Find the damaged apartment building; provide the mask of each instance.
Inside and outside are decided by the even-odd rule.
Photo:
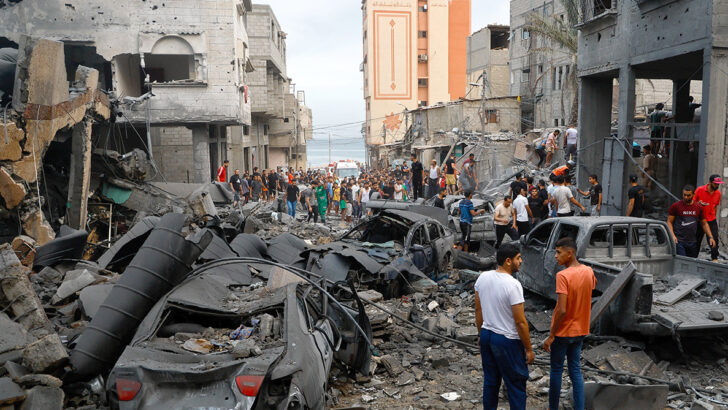
[[[577,16],[571,17],[560,0],[541,1],[537,0],[513,0],[511,4],[510,59],[510,89],[510,95],[519,96],[522,103],[524,130],[567,126],[578,121],[577,100],[578,79],[574,70],[577,62],[578,31],[581,27]],[[668,111],[672,110],[672,82],[658,79],[637,79],[635,86],[635,116],[646,117],[654,110],[657,103],[663,103]],[[617,1],[594,0],[586,2],[591,9],[590,13],[597,15],[607,10],[612,10]],[[563,34],[558,41],[539,33],[532,27],[543,24],[557,29]],[[618,83],[614,81],[614,94],[611,121],[616,122],[619,101],[617,97]],[[700,84],[693,83],[690,88],[690,94],[697,101],[701,101],[702,89]]]
[[[273,168],[283,166],[289,166],[298,169],[307,165],[306,142],[312,138],[312,119],[311,110],[305,104],[305,92],[296,90],[295,85],[287,74],[286,39],[287,35],[282,29],[271,6],[255,4],[248,18],[248,33],[251,43],[250,56],[253,68],[249,80],[251,100],[252,127],[244,127],[243,137],[246,168],[249,162],[261,168]]]
[[[210,182],[225,159],[230,161],[229,175],[236,168],[251,170],[256,166],[263,168],[287,164],[269,162],[267,133],[277,119],[284,121],[283,92],[289,85],[281,83],[279,87],[255,87],[269,75],[266,65],[256,67],[252,51],[275,44],[282,45],[276,52],[285,56],[284,34],[278,26],[267,26],[265,39],[247,34],[256,18],[251,0],[207,0],[203,2],[188,0],[129,2],[55,1],[25,0],[3,4],[1,12],[4,23],[0,29],[1,46],[17,47],[19,36],[26,34],[63,42],[68,75],[72,76],[74,67],[80,64],[99,70],[99,88],[118,102],[115,118],[109,127],[102,127],[94,135],[96,146],[125,153],[135,148],[142,149],[152,160],[154,171],[146,178],[156,181],[200,183]],[[253,98],[267,100],[280,109],[259,122],[253,115]],[[290,128],[295,131],[295,116],[291,115]],[[258,127],[262,138],[253,138]],[[265,45],[256,46],[255,42],[267,40]],[[278,97],[268,98],[269,91]]]
[[[654,124],[635,119],[636,91],[638,80],[659,80],[672,82],[672,120],[657,125],[664,127],[664,132],[652,137],[665,149],[656,162],[655,179],[664,189],[655,184],[648,194],[653,209],[665,211],[669,204],[679,199],[684,184],[703,185],[713,173],[728,177],[726,135],[728,96],[728,29],[724,24],[728,11],[728,1],[720,0],[698,2],[684,0],[670,1],[648,0],[634,1],[610,1],[581,1],[582,18],[579,37],[579,62],[580,96],[579,133],[581,147],[590,147],[580,154],[580,161],[583,165],[579,180],[583,183],[589,173],[598,173],[605,182],[603,214],[623,215],[627,205],[628,178],[630,174],[640,174],[639,160],[631,149],[634,143],[644,146],[650,144],[650,135],[639,131]],[[619,100],[618,126],[615,134],[610,119],[615,79],[618,83],[617,96]],[[697,110],[690,104],[691,88],[696,84],[702,87],[702,106]],[[725,224],[728,217],[728,208],[717,211],[720,225]],[[726,243],[726,229],[721,229],[721,242]]]

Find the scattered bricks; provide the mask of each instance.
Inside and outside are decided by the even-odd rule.
[[[459,340],[470,343],[475,343],[478,339],[479,333],[478,329],[474,326],[464,326],[455,330],[455,336],[457,340]]]
[[[404,369],[398,359],[390,355],[385,355],[380,358],[380,362],[385,368],[390,375],[390,376],[395,377],[402,373]]]
[[[13,249],[20,261],[23,266],[32,267],[33,261],[34,261],[36,244],[35,240],[25,235],[21,235],[13,239],[11,245]]]
[[[54,333],[44,337],[35,342],[28,345],[23,352],[23,364],[32,370],[37,373],[42,373],[51,371],[57,368],[65,362],[68,358],[67,353],[58,335]]]
[[[5,203],[5,207],[8,209],[12,209],[19,205],[25,197],[27,193],[23,185],[15,182],[8,171],[4,167],[0,167],[0,193]]]
[[[39,246],[43,245],[55,238],[55,234],[52,228],[44,218],[43,214],[40,210],[36,210],[29,213],[23,217],[22,222],[24,232],[29,236],[35,239]]]
[[[445,315],[446,314],[441,313],[438,318],[437,327],[446,333],[447,337],[448,336],[452,335],[453,331],[458,325]]]
[[[0,286],[7,300],[11,301],[12,310],[15,316],[15,321],[21,324],[35,336],[42,336],[52,331],[52,327],[46,315],[43,307],[29,280],[30,269],[21,264],[9,244],[0,245]]]
[[[25,135],[23,130],[16,127],[15,123],[10,122],[6,123],[0,124],[0,160],[15,161],[19,160],[22,156],[22,149],[19,142],[24,139]],[[7,139],[5,138],[7,134]]]
[[[0,380],[0,405],[12,404],[23,400],[26,396],[25,392],[14,382],[10,378],[6,377],[2,377]]]
[[[19,410],[32,410],[36,409],[51,410],[62,410],[64,401],[64,392],[60,388],[43,386],[37,386],[27,391],[27,396]]]

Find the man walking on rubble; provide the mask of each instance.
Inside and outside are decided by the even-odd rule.
[[[717,263],[719,254],[718,247],[719,234],[716,216],[717,207],[720,203],[721,197],[719,186],[724,183],[718,174],[714,174],[709,177],[709,183],[703,186],[698,187],[695,191],[695,202],[702,206],[703,212],[708,225],[710,229],[707,231],[700,229],[697,232],[697,245],[699,250],[703,241],[703,237],[707,234],[713,237],[715,245],[710,247],[711,251],[711,260]]]
[[[423,197],[423,192],[424,170],[421,162],[417,158],[416,154],[412,153],[411,156],[412,163],[411,166],[411,174],[412,196],[413,200]]]
[[[233,206],[237,207],[239,202],[241,201],[241,195],[243,194],[242,185],[242,180],[240,176],[240,172],[237,168],[234,173],[230,178],[229,184],[232,190],[234,195],[234,199]]]
[[[670,232],[676,245],[676,253],[679,255],[697,258],[699,254],[699,247],[697,241],[697,234],[700,224],[703,230],[708,237],[709,246],[712,248],[717,246],[711,230],[704,214],[704,208],[694,202],[694,194],[695,188],[691,185],[686,185],[683,189],[683,200],[673,203],[668,210],[668,218],[667,223]]]
[[[595,173],[589,176],[589,181],[591,185],[588,191],[577,190],[580,194],[590,199],[590,216],[600,216],[602,199],[602,187],[598,181],[598,177]]]
[[[328,206],[329,193],[327,189],[324,185],[319,185],[317,184],[315,193],[316,195],[316,202],[317,200],[319,214],[321,218],[321,222],[325,224],[327,214]]]
[[[628,191],[628,195],[629,201],[626,216],[637,217],[642,217],[644,212],[645,205],[645,201],[644,188],[638,184],[636,175],[630,175],[629,179],[631,187]]]
[[[456,167],[455,154],[452,152],[449,158],[444,164],[445,172],[445,179],[447,191],[447,194],[451,195],[455,195],[457,181],[456,178]]]
[[[487,410],[497,410],[501,381],[505,381],[510,410],[526,410],[526,383],[529,377],[528,364],[533,363],[535,356],[530,342],[529,329],[524,310],[523,286],[512,275],[520,269],[521,257],[519,248],[513,244],[505,244],[498,249],[496,256],[498,269],[481,273],[474,286],[475,294],[475,309],[476,325],[480,332],[479,340],[484,377],[483,388],[483,408]]]
[[[228,160],[224,160],[223,165],[218,168],[217,173],[218,182],[226,183],[227,179],[227,169],[229,165],[229,161]]]
[[[511,225],[511,216],[515,214],[515,212],[512,207],[512,199],[510,195],[506,195],[501,203],[497,205],[494,211],[494,222],[496,238],[495,248],[499,248],[506,233],[509,235],[512,240],[516,240],[519,238],[518,233]],[[515,223],[515,217],[514,219],[514,225]]]
[[[318,183],[318,181],[314,179],[311,183],[310,187],[303,191],[301,199],[303,203],[304,207],[308,212],[308,216],[307,221],[309,222],[313,221],[315,224],[318,220],[318,206],[316,198],[316,190]]]
[[[485,209],[475,210],[472,200],[473,191],[466,191],[464,199],[460,201],[459,205],[460,213],[460,218],[459,222],[461,230],[461,246],[463,251],[468,252],[471,231],[474,216],[477,216],[485,213]]]
[[[556,241],[556,252],[555,256],[557,263],[566,268],[556,274],[556,282],[557,304],[553,314],[549,336],[543,343],[544,350],[550,353],[550,363],[549,410],[559,410],[564,359],[568,362],[568,373],[572,384],[574,405],[575,410],[584,410],[584,384],[580,366],[581,350],[585,336],[589,334],[590,330],[591,304],[592,292],[596,285],[596,279],[592,269],[585,265],[580,264],[576,258],[577,249],[575,241],[571,238],[566,237]]]
[[[560,175],[555,177],[554,181],[556,185],[552,195],[557,211],[557,216],[562,217],[573,216],[574,212],[572,211],[571,204],[573,204],[580,208],[583,213],[587,209],[576,200],[568,186],[565,186],[565,177]]]
[[[295,177],[286,189],[286,200],[288,208],[288,213],[291,217],[295,219],[296,213],[296,207],[297,203],[300,199],[300,192],[298,187],[296,183]]]

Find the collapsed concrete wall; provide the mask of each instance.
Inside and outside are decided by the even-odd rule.
[[[21,36],[19,40],[18,63],[15,77],[12,110],[5,112],[0,124],[0,188],[3,209],[15,213],[20,220],[24,233],[33,238],[41,245],[53,239],[55,235],[43,212],[45,200],[41,192],[42,165],[44,156],[50,144],[59,131],[74,128],[73,134],[75,159],[71,165],[72,192],[69,196],[69,213],[77,227],[85,224],[85,212],[90,180],[91,123],[96,119],[108,120],[110,116],[109,101],[105,95],[97,91],[98,70],[82,67],[75,72],[76,80],[70,90],[67,80],[63,43],[57,41]]]

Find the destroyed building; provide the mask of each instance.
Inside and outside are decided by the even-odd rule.
[[[289,94],[287,86],[277,72],[261,64],[262,48],[279,55],[278,60],[285,61],[285,44],[280,26],[266,25],[264,37],[258,31],[251,1],[220,0],[207,2],[203,8],[195,1],[117,3],[80,1],[69,2],[29,0],[6,5],[2,10],[4,23],[0,29],[0,36],[10,45],[17,44],[19,35],[26,34],[63,41],[69,75],[79,63],[100,71],[99,88],[120,99],[117,123],[104,133],[109,135],[103,147],[124,153],[135,147],[150,152],[159,175],[152,175],[157,181],[203,183],[210,182],[224,159],[230,160],[229,175],[235,168],[251,170],[255,166],[287,165],[291,155],[273,163],[268,162],[267,139],[253,140],[253,136],[266,136],[274,124],[253,122],[252,110],[266,104],[275,111],[268,119],[281,119],[287,128],[279,131],[292,141],[296,139],[298,102],[294,94],[289,102],[294,114],[284,115],[283,93]],[[305,152],[305,141],[296,145],[298,153]],[[267,86],[266,78],[278,82]],[[49,22],[48,15],[60,16]],[[253,62],[253,50],[258,59]]]
[[[471,99],[481,99],[484,92],[487,97],[503,97],[510,96],[509,77],[509,44],[510,40],[509,27],[500,25],[489,25],[473,33],[467,40],[467,54],[466,81],[467,97]],[[480,85],[484,83],[486,84],[485,91]],[[485,75],[485,82],[483,82],[481,75]]]
[[[406,118],[409,125],[409,130],[404,140],[382,145],[379,163],[381,167],[388,167],[397,159],[409,159],[410,153],[416,153],[421,161],[427,165],[433,158],[441,165],[454,144],[456,156],[462,155],[462,148],[465,144],[464,138],[484,135],[508,133],[515,135],[520,134],[520,105],[515,97],[499,97],[475,100],[470,99],[414,109],[408,112]]]
[[[307,166],[306,141],[312,138],[311,111],[305,104],[305,94],[297,93],[295,85],[287,74],[286,35],[276,17],[272,8],[264,4],[255,4],[248,20],[248,28],[251,41],[250,59],[254,70],[250,75],[250,92],[252,103],[252,127],[244,129],[244,143],[243,154],[246,160],[244,169],[251,169],[250,164],[263,169],[287,166],[298,168]]]
[[[632,144],[647,145],[651,137],[637,131],[643,127],[656,125],[635,120],[636,83],[639,79],[671,81],[673,85],[672,102],[674,120],[660,125],[666,130],[657,140],[666,148],[665,155],[658,157],[655,178],[664,189],[655,186],[648,195],[653,208],[664,212],[671,203],[677,200],[684,184],[704,185],[712,173],[726,177],[726,94],[728,66],[722,46],[728,38],[724,24],[726,1],[717,0],[703,2],[683,1],[661,2],[654,1],[624,2],[611,1],[601,8],[602,1],[582,1],[579,46],[580,109],[579,133],[582,152],[579,158],[581,172],[579,180],[583,185],[589,173],[598,173],[605,182],[602,214],[623,215],[627,205],[628,178],[630,174],[641,175],[637,159],[633,157]],[[691,109],[689,100],[692,84],[702,82],[702,111],[699,116]],[[618,80],[619,116],[618,127],[615,134],[610,121],[613,93],[612,83]],[[721,226],[727,222],[728,210],[720,209],[717,213]],[[728,241],[728,231],[721,229],[721,243]]]

